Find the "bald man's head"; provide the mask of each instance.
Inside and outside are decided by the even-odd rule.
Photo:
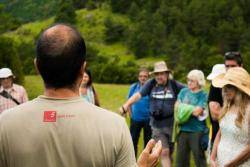
[[[67,87],[72,88],[76,81],[82,66],[85,61],[86,49],[84,41],[79,32],[75,29],[66,25],[60,24],[51,27],[47,29],[43,32],[38,40],[36,49],[37,53],[37,58],[36,56],[37,63],[37,67],[42,77],[47,88],[62,88]]]

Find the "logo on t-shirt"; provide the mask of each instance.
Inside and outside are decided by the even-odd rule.
[[[43,122],[56,122],[56,111],[44,111],[44,117]]]

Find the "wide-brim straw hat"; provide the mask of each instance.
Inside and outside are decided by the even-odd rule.
[[[250,78],[249,74],[246,70],[241,67],[233,67],[235,68],[231,68],[224,74],[222,74],[218,76],[212,80],[212,85],[215,87],[223,88],[226,85],[232,85],[236,87],[245,93],[249,96],[250,96]]]
[[[171,72],[170,68],[169,70],[165,62],[163,61],[159,61],[161,62],[156,62],[154,65],[154,71],[150,72],[150,74],[152,74],[162,72]]]

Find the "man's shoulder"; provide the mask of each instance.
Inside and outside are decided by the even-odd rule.
[[[47,111],[57,111],[58,109],[58,113],[63,111],[64,114],[74,115],[78,117],[80,119],[86,119],[87,116],[88,118],[93,120],[91,121],[95,121],[104,124],[102,125],[108,124],[112,124],[112,126],[119,125],[123,125],[125,121],[125,119],[116,113],[107,110],[96,106],[90,103],[85,102],[82,98],[82,100],[71,101],[59,105],[59,104],[52,105],[48,102],[44,102],[39,98],[37,98],[20,105],[10,109],[3,111],[0,115],[0,122],[5,123],[3,124],[14,122],[12,121],[20,122],[20,120],[22,120],[28,122],[33,120],[31,119],[37,119],[38,115],[39,116],[39,120],[43,121],[44,112]],[[49,102],[53,103],[53,99]]]
[[[39,97],[35,99],[33,101],[34,104],[31,104],[34,108],[41,107],[44,109],[46,109],[46,107],[42,107],[44,103],[45,104],[49,104],[50,107],[55,108],[62,111],[76,114],[80,116],[88,116],[93,119],[101,119],[99,120],[106,119],[121,120],[124,118],[122,117],[116,113],[103,108],[97,106],[91,103],[87,102],[82,98],[78,98],[69,100],[65,100],[61,103],[59,102],[58,104],[58,100],[48,99],[44,99],[43,97]],[[66,106],[67,110],[65,108]]]
[[[13,114],[17,112],[22,112],[24,110],[32,110],[32,107],[36,105],[37,101],[36,100],[37,98],[34,99],[29,101],[28,101],[25,103],[23,103],[12,108],[6,110],[2,112],[2,114],[0,116],[3,114]]]
[[[3,124],[8,123],[10,123],[10,126],[13,122],[17,121],[22,120],[20,119],[25,118],[25,115],[29,114],[29,110],[32,110],[33,107],[31,106],[34,106],[34,101],[32,100],[33,101],[29,101],[25,103],[23,103],[17,106],[3,111],[0,115],[0,124],[3,123]]]
[[[97,106],[90,104],[89,109],[90,109],[89,112],[92,116],[93,113],[93,117],[91,117],[97,121],[101,121],[106,123],[107,124],[112,123],[125,122],[125,119],[117,113],[106,109],[101,108]]]
[[[131,90],[135,88],[136,87],[138,87],[136,86],[140,83],[139,82],[135,82],[131,84],[130,87]]]
[[[144,85],[151,87],[151,86],[155,86],[157,83],[155,79],[153,78],[152,78],[148,80]]]
[[[22,85],[14,84],[13,85],[13,89],[17,91],[20,90],[25,90],[23,86]]]

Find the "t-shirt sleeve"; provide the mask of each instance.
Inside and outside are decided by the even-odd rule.
[[[177,99],[178,102],[182,102],[183,97],[184,95],[184,91],[186,90],[182,89],[179,93]]]
[[[132,84],[130,87],[129,93],[127,98],[129,99],[134,93],[134,91],[136,84]]]
[[[205,109],[207,106],[207,97],[208,99],[207,93],[204,92],[202,95],[202,97],[201,95],[199,101],[197,105],[200,107]]]
[[[220,103],[221,106],[223,102],[222,97],[221,89],[219,88],[217,88],[212,85],[211,84],[208,98],[208,102],[213,101]]]
[[[134,150],[130,133],[127,125],[124,120],[123,122],[121,140],[120,138],[121,142],[120,148],[116,161],[115,166],[118,167],[125,167],[132,166],[130,167],[137,166],[135,156]]]
[[[141,96],[144,96],[149,95],[152,89],[156,83],[155,79],[151,79],[147,81],[142,87],[140,91]]]

